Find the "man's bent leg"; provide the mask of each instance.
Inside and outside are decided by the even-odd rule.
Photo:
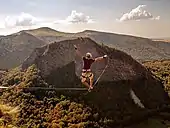
[[[88,88],[91,86],[86,82],[86,78],[81,77],[81,81],[83,85],[84,85]]]

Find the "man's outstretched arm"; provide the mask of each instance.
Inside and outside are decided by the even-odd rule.
[[[103,55],[105,56],[95,58],[95,61],[99,61],[104,59],[107,58],[107,55]]]

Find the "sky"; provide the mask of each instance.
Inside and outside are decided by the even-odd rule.
[[[56,30],[66,32],[78,32],[86,30],[94,30],[108,32],[145,37],[154,38],[170,37],[170,0],[1,0],[0,9],[0,35],[6,35],[17,32],[24,29],[32,29],[42,27],[50,27]]]

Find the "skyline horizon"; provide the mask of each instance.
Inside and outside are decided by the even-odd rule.
[[[58,30],[54,28],[46,26],[41,26],[43,27],[32,27],[34,28],[21,29],[15,32],[12,32],[8,34],[0,34],[0,36],[7,36],[18,33],[24,31],[30,30],[34,30],[43,28],[47,28],[57,31],[57,32],[70,33],[72,34],[79,33],[86,31],[93,31],[107,33],[115,34],[120,35],[131,36],[144,38],[155,39],[168,39],[169,41],[170,37],[169,35],[169,37],[167,36],[168,37],[164,36],[160,37],[162,36],[158,37],[149,37],[137,35],[125,33],[121,33],[117,32],[108,31],[93,29],[86,29],[75,32],[65,31]]]
[[[50,1],[44,0],[2,0],[0,7],[0,35],[7,35],[18,32],[24,29],[33,29],[41,27],[49,27],[59,31],[73,33],[82,31],[87,30],[93,30],[105,32],[116,33],[120,34],[136,36],[148,38],[155,38],[170,37],[170,16],[168,12],[170,12],[170,0],[129,0],[131,1],[123,0],[92,0],[94,1],[88,0],[85,1],[81,0],[48,0]]]

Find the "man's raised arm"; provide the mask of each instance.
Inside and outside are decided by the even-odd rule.
[[[80,51],[78,49],[76,45],[74,45],[74,50],[75,48],[76,54],[80,57],[82,57],[82,55]]]
[[[95,61],[99,61],[105,58],[107,58],[107,55],[103,55],[105,56],[95,58]]]

